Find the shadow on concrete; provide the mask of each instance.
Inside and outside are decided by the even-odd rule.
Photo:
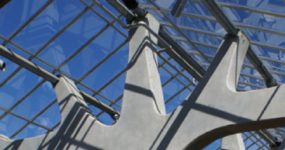
[[[285,119],[281,118],[271,119],[259,121],[260,118],[257,120],[251,120],[213,108],[196,103],[199,96],[215,71],[221,61],[227,52],[229,46],[231,42],[229,41],[223,44],[221,48],[216,55],[207,72],[196,88],[190,96],[187,101],[184,102],[181,110],[175,119],[170,126],[165,135],[162,139],[158,146],[158,149],[166,149],[179,129],[183,123],[187,115],[193,109],[198,110],[217,117],[232,121],[239,124],[232,125],[218,128],[208,132],[200,136],[193,141],[188,141],[191,142],[187,145],[186,149],[201,149],[217,139],[231,134],[255,130],[285,126]],[[272,94],[266,105],[260,115],[261,117],[265,111],[275,95],[279,88],[279,86]],[[234,39],[228,39],[231,40],[236,40]]]
[[[161,141],[158,146],[158,149],[166,149],[174,136],[180,127],[187,115],[193,107],[197,100],[199,96],[202,92],[204,88],[210,79],[216,69],[223,58],[227,52],[229,46],[234,39],[230,38],[227,38],[225,39],[230,41],[225,41],[216,55],[213,61],[210,65],[209,68],[203,78],[197,86],[193,92],[188,99],[188,100],[183,103],[183,107],[173,122],[166,134]]]
[[[28,144],[28,146],[35,147],[34,145],[37,145],[38,141],[41,140],[39,145],[37,149],[51,149],[49,150],[58,149],[68,149],[72,146],[77,148],[75,149],[95,149],[93,150],[100,149],[100,148],[94,146],[86,143],[85,144],[84,140],[90,130],[92,125],[93,125],[96,120],[93,120],[92,122],[87,129],[80,140],[79,141],[77,137],[79,132],[82,132],[81,129],[85,129],[87,128],[83,128],[83,126],[86,122],[89,115],[86,114],[87,111],[85,106],[77,102],[76,101],[72,107],[73,108],[70,108],[66,107],[68,102],[70,101],[74,101],[69,99],[74,96],[76,96],[72,94],[68,96],[63,100],[62,100],[60,105],[63,105],[61,111],[62,113],[66,109],[71,111],[67,112],[68,114],[66,118],[62,118],[62,122],[55,130],[48,133],[40,137],[23,139],[24,140],[19,140],[15,141],[8,145],[5,149],[16,149],[21,148],[22,143],[23,144]],[[29,140],[26,143],[25,140]]]

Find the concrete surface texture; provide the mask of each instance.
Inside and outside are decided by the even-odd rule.
[[[235,134],[233,135],[227,136],[223,138],[222,139],[221,149],[224,150],[245,150],[245,146],[243,142],[243,139],[241,134]]]
[[[53,131],[41,136],[14,141],[10,141],[0,140],[0,149],[65,149],[120,149],[124,150],[129,149],[181,149],[185,148],[190,149],[201,149],[215,140],[222,137],[241,132],[246,131],[277,127],[285,125],[284,110],[285,87],[281,86],[258,90],[245,92],[240,92],[236,90],[237,83],[245,55],[249,46],[247,38],[240,32],[237,37],[227,37],[221,46],[217,55],[202,80],[187,100],[173,112],[169,114],[165,113],[164,103],[156,60],[152,42],[157,42],[157,40],[144,26],[139,26],[131,35],[131,40],[129,44],[129,69],[127,73],[121,115],[120,119],[113,125],[107,126],[96,120],[88,110],[87,106],[83,100],[74,83],[66,77],[61,77],[60,81],[56,84],[55,89],[61,112],[61,121],[59,126]],[[147,15],[147,19],[144,23],[151,27],[157,34],[159,29],[159,24],[151,15]],[[243,149],[241,140],[235,138],[225,138],[222,142],[234,142],[232,144],[242,146],[238,149]]]

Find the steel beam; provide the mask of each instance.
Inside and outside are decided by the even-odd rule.
[[[175,51],[171,51],[166,48],[167,49],[166,52],[177,62],[194,77],[196,79],[200,81],[205,73],[204,67],[203,69],[188,53],[187,55],[187,53],[180,45],[176,43],[166,31],[162,25],[159,34],[165,41],[171,45],[174,50]]]
[[[37,17],[45,10],[46,10],[53,1],[54,0],[48,0],[45,4],[34,13],[28,20],[17,29],[6,39],[8,40],[3,40],[5,41],[1,44],[5,46],[7,44],[14,38],[25,28]]]
[[[251,48],[248,51],[248,58],[255,67],[265,80],[267,86],[270,87],[277,85],[277,81],[274,78],[270,72],[267,68],[258,57],[253,51]]]
[[[233,35],[237,35],[238,31],[238,30],[231,22],[223,12],[220,8],[215,1],[211,0],[203,0],[204,3],[216,19],[223,27],[227,32],[229,34]],[[266,81],[266,86],[269,87],[276,86],[277,84],[276,80],[274,78],[270,72],[264,65],[260,59],[258,57],[249,46],[248,54],[247,52],[248,56],[249,59]],[[269,143],[272,141],[268,141]],[[265,140],[267,140],[266,138]]]
[[[137,0],[122,0],[125,5],[128,9],[134,10],[135,9],[138,7],[138,3]]]
[[[194,33],[206,35],[210,37],[219,39],[219,40],[224,38],[224,35],[217,33],[209,31],[208,31],[201,29],[190,27],[182,25],[177,25],[179,28],[185,31],[192,32],[196,32]],[[165,22],[161,22],[161,23],[163,26],[167,26],[171,28],[173,28],[173,26],[169,23]]]
[[[272,11],[259,8],[254,8],[250,7],[237,4],[235,4],[231,3],[231,4],[223,2],[217,2],[221,7],[225,7],[233,9],[237,9],[251,12],[257,13],[264,14],[277,17],[284,18],[285,18],[285,14],[284,13],[280,13]]]
[[[119,120],[113,126],[107,126],[101,123],[92,116],[88,111],[81,95],[73,82],[62,76],[55,86],[56,93],[61,112],[62,120],[56,129],[44,135],[32,138],[28,138],[21,141],[8,141],[0,140],[0,149],[7,149],[84,149],[181,149],[185,148],[194,149],[200,149],[219,138],[233,134],[248,131],[285,126],[284,109],[285,86],[281,86],[246,92],[240,92],[236,91],[236,85],[245,56],[249,46],[249,42],[244,35],[240,32],[237,37],[233,36],[226,38],[207,72],[187,101],[186,101],[174,111],[169,114],[163,114],[162,110],[164,106],[160,85],[156,59],[152,49],[155,48],[152,44],[157,42],[156,37],[148,29],[141,25],[132,34],[129,46],[129,61],[123,100],[122,105],[122,114]],[[148,24],[144,23],[157,32],[158,26],[152,24],[157,24],[153,16],[147,14]]]
[[[263,27],[260,27],[256,26],[243,23],[235,22],[235,25],[240,28],[243,29],[245,29],[254,30],[257,34],[261,32],[262,34],[262,32],[272,34],[279,36],[285,36],[285,32],[280,31],[276,30]]]
[[[130,18],[136,17],[135,16],[132,11],[131,11],[119,0],[108,0],[109,5],[110,4],[122,14],[127,18],[131,17]]]
[[[8,59],[22,67],[32,72],[48,81],[54,84],[58,81],[58,77],[49,72],[33,63],[32,62],[10,50],[2,45],[0,45],[0,55]]]
[[[0,45],[0,55],[8,59],[22,67],[41,77],[46,80],[50,82],[54,85],[58,82],[59,78],[53,74],[44,69],[28,60],[21,56],[13,52],[2,45]],[[92,104],[97,107],[103,110],[113,117],[117,118],[119,115],[119,113],[114,110],[114,109],[103,103],[93,97],[82,91],[81,92],[82,95],[88,103]]]
[[[211,0],[202,0],[216,19],[223,27],[227,32],[228,34],[235,35],[237,34],[238,30],[230,21],[223,12],[220,8],[215,1]],[[251,47],[248,51],[248,57],[249,59],[254,65],[259,72],[264,78],[266,82],[267,87],[269,87],[277,85],[277,83],[270,72],[267,68],[258,57],[252,50]]]
[[[9,0],[1,0],[0,3],[0,8],[4,7],[6,5],[11,1]]]
[[[216,3],[215,1],[211,0],[203,0],[204,3],[212,14],[220,24],[221,24],[228,34],[235,35],[238,33],[238,29],[233,25],[223,12]]]
[[[183,11],[184,8],[187,2],[187,0],[176,0],[174,5],[171,11],[171,14],[176,17],[179,17]]]
[[[231,70],[223,71],[220,72],[228,72],[228,74],[226,75],[221,74],[223,73],[214,73],[218,81],[218,78],[227,78],[231,80],[229,83],[229,80],[225,83],[230,90],[234,90],[235,91],[236,82],[238,78],[240,70],[240,69],[237,70],[233,68],[240,68],[243,62],[241,60],[242,56],[244,58],[246,54],[246,51],[243,49],[248,49],[245,47],[241,47],[240,48],[241,44],[236,52],[238,56],[230,57],[226,60],[232,60],[232,62],[235,62],[236,61],[235,65],[233,65]],[[236,98],[243,101],[246,95],[252,97],[248,99],[250,100],[248,101],[255,99],[251,96],[255,96],[254,95],[258,97],[256,102],[261,98],[259,94],[250,92],[249,93],[244,95],[242,93],[236,94],[240,96],[238,97],[240,98]],[[220,58],[218,57],[222,57],[223,54],[221,54],[223,50],[228,49],[225,47],[229,47],[226,45],[225,46],[221,46],[221,47],[217,55],[215,59]],[[229,102],[223,101],[218,101],[213,105],[224,105]],[[280,104],[279,102],[275,102],[276,106],[272,106],[272,111],[277,108]],[[211,65],[208,73],[213,71],[210,70],[215,63],[215,60],[214,61]],[[209,101],[207,102],[214,100],[207,96],[203,98],[205,99],[209,99]],[[200,83],[196,89],[204,85],[200,85],[204,82]],[[245,109],[241,109],[244,111],[251,111],[253,110]],[[203,78],[203,81],[206,80],[206,79],[209,74],[207,74],[207,76]],[[233,99],[235,94],[231,96],[230,95],[231,98],[229,99]],[[195,91],[194,91],[191,96],[194,95],[196,95]],[[219,90],[222,90],[222,88],[223,87],[219,86]],[[255,107],[257,103],[251,105],[254,107]],[[247,116],[249,112],[246,112],[241,114],[247,114]],[[228,94],[223,94],[222,97],[224,97]],[[237,40],[241,42],[247,40]],[[223,132],[220,132],[216,135],[219,136],[218,134],[221,134]],[[207,85],[206,88],[209,88],[209,85]],[[201,98],[203,99],[200,94],[199,98]],[[261,113],[260,117],[262,115],[265,113]],[[217,84],[220,84],[220,82],[217,82]],[[228,86],[230,82],[231,86]],[[212,91],[210,92],[214,93],[216,92]],[[240,100],[238,103],[242,103]],[[268,123],[272,124],[270,123],[273,123],[269,121]],[[264,91],[262,90],[256,90],[259,91]],[[220,106],[219,108],[223,107],[224,106]],[[231,110],[227,108],[230,112]],[[269,101],[270,101],[270,99],[266,100]],[[269,90],[269,87],[268,89],[265,90]],[[235,105],[230,104],[233,106]],[[220,100],[224,98],[219,99]],[[229,63],[231,62],[226,62]]]
[[[269,146],[273,147],[277,147],[279,142],[277,139],[266,130],[261,130],[256,132],[259,136],[260,137],[266,141],[269,145]]]
[[[182,12],[181,16],[182,14],[185,17],[195,18],[198,19],[205,20],[213,22],[216,22],[216,19],[215,18],[211,16],[207,16],[199,14],[188,12]],[[162,8],[158,9],[150,4],[142,4],[141,7],[147,9],[155,11],[160,11],[164,13],[168,13],[171,12],[171,9],[166,8]]]
[[[181,46],[180,46],[171,38],[169,36],[165,31],[163,26],[161,26],[161,29],[158,34],[159,34],[160,38],[161,38],[165,41],[164,42],[158,41],[162,43],[163,47],[165,47],[166,43],[170,44],[172,48],[171,49],[175,51],[171,51],[170,52],[169,47],[166,47],[168,54],[172,56],[180,65],[185,67],[185,68],[192,76],[198,80],[200,80],[205,71],[203,69],[194,59],[185,52]],[[116,3],[116,1],[110,1],[109,3],[116,7],[115,8],[122,13],[127,15],[127,16],[132,14],[129,14],[123,13],[127,11],[128,10],[123,10],[128,8],[121,6],[124,4],[120,3]],[[128,12],[130,12],[129,10]]]

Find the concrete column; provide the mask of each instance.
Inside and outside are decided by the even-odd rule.
[[[146,28],[140,26],[133,33],[131,38],[129,55],[130,57],[123,100],[121,117],[114,125],[110,126],[104,125],[91,115],[86,108],[85,104],[72,81],[62,77],[55,87],[56,92],[62,115],[62,120],[58,127],[53,131],[41,136],[15,141],[5,141],[0,139],[0,149],[77,149],[120,149],[124,150],[129,149],[181,149],[185,148],[193,150],[200,149],[219,138],[237,133],[248,131],[285,126],[285,103],[284,99],[285,95],[285,86],[281,86],[245,92],[241,92],[236,90],[237,81],[249,43],[245,36],[240,32],[237,37],[229,37],[224,41],[211,65],[203,78],[187,100],[173,112],[165,115],[165,110],[156,61],[150,40],[156,41]],[[147,15],[144,23],[149,26],[157,33],[159,25],[151,15]]]
[[[224,150],[245,150],[245,147],[242,136],[241,134],[233,134],[235,135],[230,135],[223,138],[222,139],[221,149]]]
[[[158,70],[155,50],[153,44],[157,43],[157,38],[150,33],[144,26],[140,26],[137,28],[132,30],[130,35],[131,39],[129,43],[129,64],[130,68],[127,72],[124,95],[122,111],[122,116],[128,117],[137,117],[148,114],[146,112],[152,111],[154,106],[156,111],[160,114],[164,115],[166,114],[165,109],[163,96],[160,78]],[[153,16],[148,14],[145,20],[139,22],[139,23],[148,25],[155,33],[158,33],[160,24]]]
[[[71,137],[76,130],[80,130],[83,134],[86,127],[84,126],[79,126],[80,124],[84,119],[88,113],[87,106],[79,92],[73,81],[65,77],[61,77],[58,83],[54,87],[56,94],[59,107],[61,114],[61,119],[59,125],[52,131],[47,133],[47,134],[31,138],[26,138],[28,139],[14,141],[0,140],[0,149],[21,149],[25,150],[34,149],[62,149],[67,146],[69,146],[67,143],[71,144],[72,142]],[[77,128],[79,127],[82,129]],[[77,134],[79,135],[82,133]],[[85,124],[88,125],[88,123]]]

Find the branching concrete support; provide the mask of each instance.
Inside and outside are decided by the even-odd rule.
[[[221,149],[224,150],[245,150],[245,147],[242,136],[241,134],[236,134],[228,136],[227,136],[223,138],[222,139]]]
[[[52,131],[44,135],[39,136],[32,138],[26,138],[28,139],[13,141],[15,142],[4,140],[0,140],[0,149],[22,149],[26,150],[37,149],[60,149],[69,148],[70,146],[74,147],[75,140],[80,138],[81,139],[84,133],[88,132],[87,128],[90,123],[84,121],[88,118],[89,114],[85,112],[87,112],[87,106],[78,90],[75,85],[72,81],[65,77],[61,77],[59,81],[55,86],[55,90],[61,114],[61,121],[57,127]],[[84,145],[84,143],[80,143],[80,147],[85,149],[89,148],[95,148],[89,145]]]
[[[55,87],[62,115],[62,120],[59,126],[54,131],[42,136],[11,142],[9,141],[0,140],[0,149],[10,149],[14,148],[23,149],[35,149],[39,148],[50,149],[120,149],[124,150],[129,149],[181,149],[185,148],[193,150],[199,150],[219,138],[240,132],[285,126],[285,100],[285,86],[280,86],[259,90],[244,92],[240,92],[236,90],[237,83],[244,58],[249,46],[247,38],[240,32],[237,37],[230,36],[226,37],[216,57],[201,81],[187,101],[186,101],[173,112],[169,114],[165,114],[163,99],[155,55],[152,51],[154,47],[149,41],[157,42],[156,40],[145,27],[139,26],[136,30],[132,31],[131,37],[129,55],[130,56],[122,107],[122,111],[120,119],[113,126],[107,126],[96,120],[90,113],[86,107],[79,92],[71,81],[62,77]],[[159,28],[159,23],[150,15],[146,15],[145,23],[157,33]]]
[[[137,28],[130,31],[131,39],[129,45],[129,68],[126,79],[123,106],[125,109],[122,109],[122,115],[127,108],[125,115],[132,115],[142,109],[142,111],[147,111],[148,107],[152,108],[154,103],[159,114],[166,115],[163,96],[162,90],[158,68],[157,58],[154,47],[151,43],[157,43],[157,38],[151,34],[142,26]],[[148,15],[146,21],[142,21],[139,23],[144,23],[151,27],[156,34],[160,28],[159,22],[152,16]],[[139,117],[137,116],[131,116],[134,117]],[[136,97],[136,99],[133,98]]]

